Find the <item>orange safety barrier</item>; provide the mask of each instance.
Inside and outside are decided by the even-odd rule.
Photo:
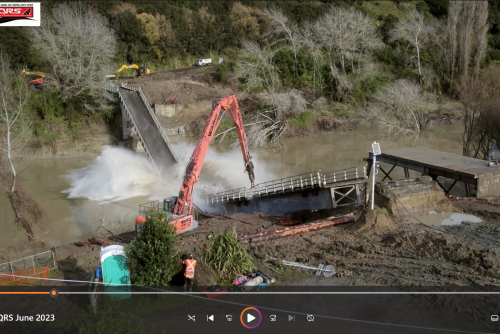
[[[36,279],[26,278],[26,276],[40,278],[48,278],[49,276],[50,267],[48,263],[45,267],[42,267],[33,269],[23,270],[11,272],[0,272],[0,286],[26,285],[38,285],[43,281]]]

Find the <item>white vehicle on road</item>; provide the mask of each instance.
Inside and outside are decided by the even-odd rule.
[[[212,59],[199,59],[196,63],[197,66],[203,66],[212,64]]]

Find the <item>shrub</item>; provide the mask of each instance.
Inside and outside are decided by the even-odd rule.
[[[227,63],[223,63],[219,65],[218,65],[216,69],[216,75],[215,77],[217,81],[223,83],[223,84],[227,84],[228,82],[228,74],[229,68],[228,70],[229,65]]]
[[[352,91],[352,95],[356,100],[361,101],[366,101],[367,96],[369,96],[376,92],[383,86],[387,85],[390,81],[390,76],[383,74],[374,74],[376,75],[369,76],[355,85]]]
[[[299,115],[293,120],[291,122],[292,125],[295,125],[300,127],[304,129],[307,129],[312,120],[316,117],[315,116],[313,112],[307,111],[308,112],[304,112]]]
[[[133,284],[145,286],[159,286],[168,285],[175,273],[179,262],[174,245],[178,238],[174,226],[170,224],[164,212],[150,212],[147,216],[141,231],[141,234],[135,238],[127,249],[127,253],[131,274],[131,279]]]
[[[202,253],[202,257],[205,262],[215,270],[220,280],[229,281],[239,274],[245,274],[253,269],[253,265],[251,256],[248,253],[246,246],[240,243],[234,235],[226,231],[217,235],[211,234],[212,237],[210,241],[207,245],[207,249]]]

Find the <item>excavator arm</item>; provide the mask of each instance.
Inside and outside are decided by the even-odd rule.
[[[118,73],[126,69],[134,69],[137,71],[137,75],[139,76],[141,75],[150,74],[150,70],[149,68],[141,67],[135,64],[131,64],[133,65],[124,65],[116,71],[116,75],[117,77]]]
[[[126,69],[130,69],[132,68],[137,70],[139,67],[138,65],[134,64],[130,65],[122,65],[122,67],[117,70],[116,73],[118,73]]]
[[[196,147],[186,168],[183,183],[180,190],[177,202],[173,211],[173,215],[181,215],[190,214],[192,209],[192,195],[194,186],[198,181],[201,170],[209,145],[215,134],[225,111],[229,111],[235,124],[245,164],[245,170],[249,175],[252,188],[254,185],[254,167],[248,149],[246,137],[241,114],[238,103],[238,100],[235,95],[231,95],[214,102],[211,113],[209,117]]]
[[[28,71],[24,69],[21,71],[21,75],[34,75],[39,76],[43,78],[47,75],[46,74],[42,72],[38,71]]]

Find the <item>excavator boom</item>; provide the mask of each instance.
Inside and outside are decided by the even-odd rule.
[[[238,100],[235,95],[231,95],[214,102],[212,109],[206,124],[195,149],[186,168],[183,182],[178,197],[171,197],[164,200],[163,206],[163,210],[167,212],[171,221],[169,223],[176,227],[177,233],[182,233],[191,230],[197,226],[191,215],[193,203],[192,199],[193,189],[199,178],[202,167],[209,145],[215,134],[225,111],[229,111],[235,124],[245,164],[245,170],[249,175],[251,187],[254,187],[254,169],[248,149],[246,137],[241,114],[238,104]],[[146,220],[146,214],[136,218],[136,234],[140,234],[141,227]]]
[[[138,76],[141,75],[150,74],[150,70],[149,68],[141,67],[135,64],[131,64],[133,65],[122,65],[116,72],[116,76],[122,71],[126,69],[135,69],[137,72]]]
[[[21,75],[34,75],[39,76],[43,78],[47,75],[46,74],[42,72],[38,71],[28,71],[24,69],[21,71]]]
[[[186,168],[183,183],[180,190],[177,202],[173,211],[173,215],[183,215],[191,213],[192,205],[192,198],[193,188],[199,177],[201,170],[209,145],[215,134],[225,111],[229,111],[235,124],[245,164],[245,170],[249,175],[252,188],[254,185],[254,167],[248,149],[246,137],[241,114],[238,103],[238,100],[235,95],[231,95],[214,102],[211,113],[209,117],[196,147]]]

